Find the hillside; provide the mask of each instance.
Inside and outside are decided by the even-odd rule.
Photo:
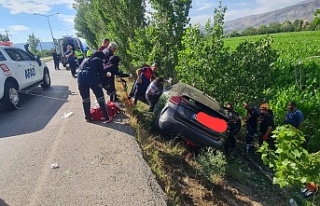
[[[292,21],[292,22],[297,19],[307,20],[310,21],[314,19],[314,11],[318,8],[320,8],[320,0],[307,0],[298,4],[280,9],[270,12],[245,17],[230,21],[225,22],[225,32],[232,31],[237,31],[242,30],[250,26],[257,27],[261,25],[267,25],[273,22],[279,22],[281,23],[287,20]]]

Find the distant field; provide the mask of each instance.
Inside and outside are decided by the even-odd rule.
[[[274,40],[272,44],[273,48],[279,51],[280,55],[285,58],[303,59],[312,56],[320,56],[320,31],[310,31],[306,32],[294,32],[286,33],[270,34]],[[253,41],[258,40],[268,35],[257,35],[255,36],[249,36],[233,37],[224,39],[225,46],[229,46],[231,49],[235,49],[240,43],[246,40]]]

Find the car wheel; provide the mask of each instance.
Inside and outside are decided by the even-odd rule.
[[[42,88],[46,89],[50,87],[51,85],[51,79],[48,69],[45,69],[44,72],[43,79],[43,83],[41,85]]]
[[[13,110],[16,109],[19,103],[20,97],[19,99],[18,87],[15,83],[11,82],[7,82],[5,86],[3,102],[4,103],[4,107],[9,110]]]

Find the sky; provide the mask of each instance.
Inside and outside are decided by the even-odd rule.
[[[23,43],[27,41],[28,37],[32,33],[43,42],[48,42],[53,41],[49,27],[48,18],[52,29],[52,34],[54,38],[57,38],[68,35],[70,36],[75,35],[74,24],[74,19],[76,11],[72,6],[74,2],[71,0],[0,0],[0,15],[2,20],[0,22],[0,33],[4,35],[7,30],[8,32],[10,40],[14,43]],[[223,0],[222,4],[228,7],[225,18],[226,21],[239,18],[246,16],[262,13],[278,9],[301,2],[301,0]],[[190,13],[191,23],[194,24],[198,23],[204,26],[208,18],[213,18],[213,10],[218,7],[219,0],[193,0],[192,7]],[[34,13],[45,15],[53,15],[49,17],[35,15]]]

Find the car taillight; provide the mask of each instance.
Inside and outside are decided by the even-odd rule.
[[[170,102],[177,105],[181,102],[181,97],[179,96],[171,96],[169,99]]]

